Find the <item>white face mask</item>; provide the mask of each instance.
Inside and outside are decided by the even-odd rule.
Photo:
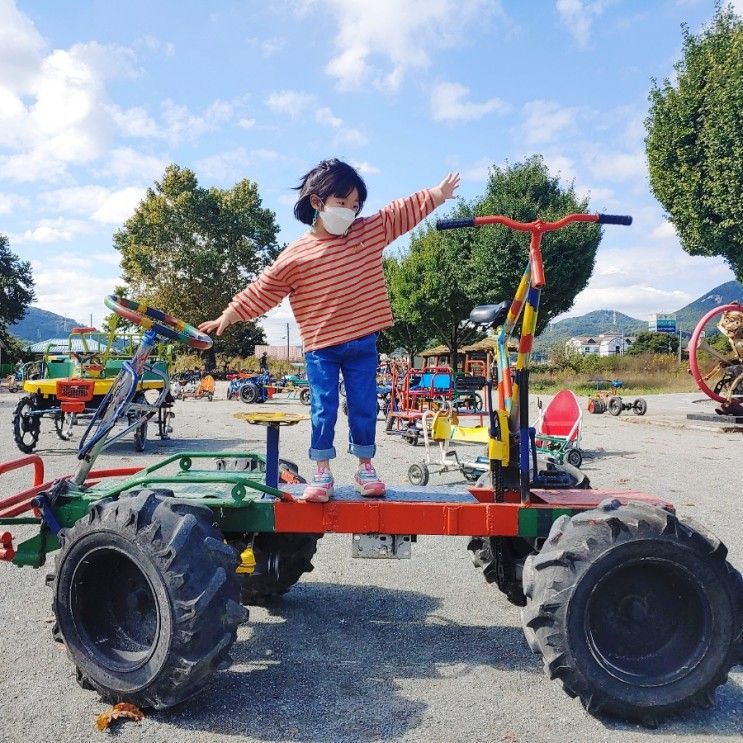
[[[344,235],[355,219],[356,215],[355,210],[348,208],[331,206],[330,208],[326,206],[323,211],[319,212],[319,216],[322,221],[325,228],[329,233],[336,235]]]

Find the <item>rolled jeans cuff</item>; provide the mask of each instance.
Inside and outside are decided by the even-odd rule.
[[[376,444],[368,445],[360,445],[352,443],[349,443],[348,450],[350,454],[360,458],[370,459],[374,457],[376,453]]]
[[[336,457],[336,449],[333,447],[326,449],[317,449],[309,448],[309,459],[313,461],[323,461],[332,459]]]

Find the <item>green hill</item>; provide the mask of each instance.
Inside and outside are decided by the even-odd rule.
[[[626,335],[634,335],[639,332],[646,331],[648,327],[647,321],[642,321],[619,312],[615,312],[611,310],[596,310],[581,316],[568,318],[551,323],[535,341],[535,350],[543,350],[552,346],[562,344],[573,336],[597,336],[601,334],[616,333],[622,332]]]
[[[735,300],[743,303],[743,284],[734,280],[720,285],[714,288],[691,303],[683,307],[676,312],[677,320],[677,327],[685,331],[692,332],[699,321],[706,313],[718,306],[729,303]]]
[[[34,342],[53,337],[65,337],[73,327],[85,325],[73,319],[34,307],[29,307],[23,319],[9,327],[10,332],[19,339]]]

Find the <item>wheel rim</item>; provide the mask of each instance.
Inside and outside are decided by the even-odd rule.
[[[71,619],[87,651],[98,664],[117,672],[131,672],[147,663],[155,649],[160,630],[161,618],[153,587],[144,572],[124,553],[112,547],[105,547],[91,550],[78,563],[73,574],[70,589],[70,607]]]
[[[40,429],[40,419],[36,416],[30,414],[35,407],[29,403],[24,403],[18,411],[18,435],[24,445],[31,446],[37,442]]]
[[[742,306],[735,304],[728,304],[713,309],[702,318],[695,329],[689,344],[689,360],[691,372],[699,388],[709,397],[718,402],[724,403],[728,401],[728,394],[739,406],[743,401],[743,385],[738,381],[731,395],[731,386],[743,371],[743,365],[733,363],[725,368],[718,368],[720,360],[709,347],[705,339],[712,331],[716,331],[720,315],[728,311],[739,311]],[[721,356],[733,362],[737,359],[729,346],[723,351],[717,351]]]
[[[685,569],[667,560],[636,559],[604,574],[594,586],[586,607],[586,632],[589,648],[596,662],[613,677],[636,686],[650,687],[667,685],[691,673],[704,656],[711,642],[711,619],[708,603],[702,600],[704,589],[695,576]]]

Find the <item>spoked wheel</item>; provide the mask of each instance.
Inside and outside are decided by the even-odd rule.
[[[743,410],[743,348],[738,340],[743,328],[743,307],[738,302],[717,307],[705,315],[694,330],[689,345],[689,360],[691,373],[700,389],[710,398],[737,411]],[[733,344],[721,331],[721,325],[733,338]]]
[[[314,569],[312,562],[321,534],[294,534],[258,533],[253,540],[252,547],[256,563],[253,573],[239,575],[241,590],[241,601],[245,604],[263,604],[284,594],[297,583],[303,574]],[[236,537],[227,541],[240,553],[248,544],[247,538]]]
[[[633,403],[632,409],[636,416],[642,416],[646,414],[647,408],[647,403],[645,399],[641,398],[637,398]]]
[[[299,397],[301,404],[306,405],[310,405],[310,390],[308,387],[301,389]]]
[[[149,417],[147,413],[139,411],[132,411],[129,415],[129,420],[130,424],[137,420],[141,419],[142,422],[134,429],[134,444],[136,452],[143,452],[146,448],[148,425]],[[133,399],[133,403],[140,405],[144,405],[149,403],[144,392],[138,392]]]
[[[589,713],[603,712],[654,724],[659,718],[688,709],[691,705],[710,706],[715,688],[726,681],[729,669],[737,662],[743,621],[743,593],[740,575],[726,561],[727,549],[710,534],[664,510],[642,503],[621,504],[609,499],[594,510],[556,520],[540,553],[525,560],[523,579],[527,604],[521,616],[531,647],[542,655],[548,676],[560,679],[569,696],[579,696]]]
[[[73,427],[76,421],[74,413],[67,412],[67,413],[60,412],[55,415],[54,421],[56,434],[61,440],[66,441],[71,440],[73,433]]]
[[[13,418],[13,432],[15,443],[22,452],[27,453],[31,453],[35,448],[39,439],[41,419],[40,415],[32,415],[38,408],[37,401],[34,395],[26,395],[18,403],[14,411]]]
[[[211,509],[172,499],[172,492],[147,490],[94,504],[87,516],[60,534],[62,546],[51,581],[54,593],[53,606],[58,631],[76,668],[79,684],[94,689],[110,703],[126,701],[141,707],[167,708],[192,696],[206,685],[212,672],[229,666],[228,652],[235,640],[237,627],[247,616],[239,601],[239,586],[236,575],[237,555],[212,525]]]

